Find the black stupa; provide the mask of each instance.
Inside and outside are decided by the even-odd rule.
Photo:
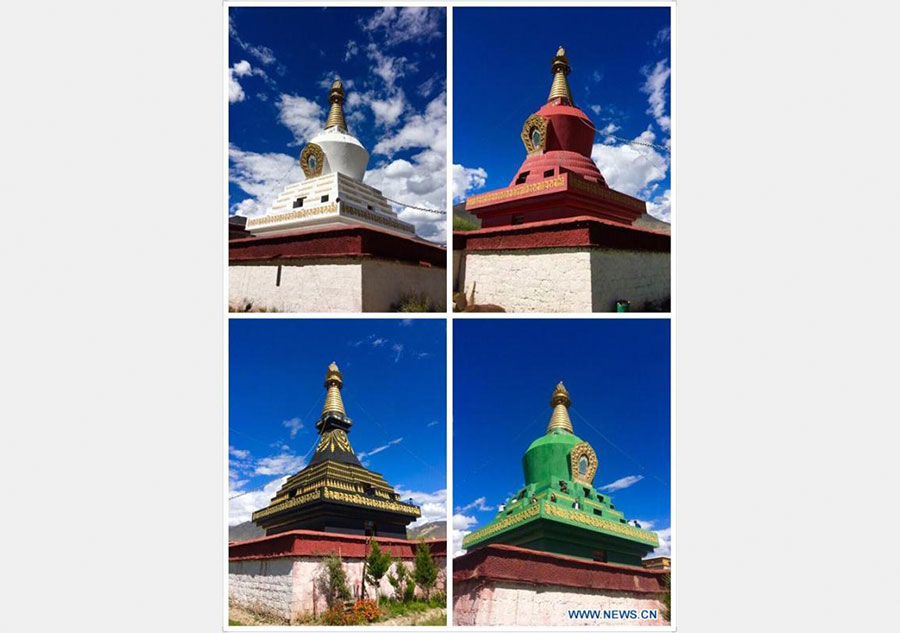
[[[356,456],[347,436],[353,421],[345,413],[341,396],[342,375],[336,364],[332,363],[328,369],[325,382],[327,393],[321,417],[317,422],[318,442],[313,458],[305,468],[288,478],[267,507],[253,513],[252,520],[270,535],[298,529],[401,538],[406,538],[406,526],[420,516],[420,508],[400,500],[399,496],[381,475],[363,467]]]

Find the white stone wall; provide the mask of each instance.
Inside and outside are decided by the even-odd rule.
[[[587,609],[634,610],[655,609],[661,615],[663,606],[657,595],[649,594],[574,588],[548,585],[536,586],[505,582],[490,583],[482,582],[466,582],[454,587],[454,624],[461,626],[488,626],[505,625],[528,626],[544,626],[661,625],[667,623],[663,620],[650,620],[570,619],[567,614],[569,609]]]
[[[229,298],[232,303],[252,302],[254,306],[273,308],[281,312],[362,312],[362,263],[356,260],[322,259],[311,259],[298,264],[281,264],[281,284],[277,284],[279,265],[229,265]]]
[[[320,614],[327,610],[327,604],[317,589],[315,580],[321,570],[321,558],[313,556],[296,556],[257,560],[229,561],[229,603],[256,612],[266,613],[286,620],[295,621],[306,615]],[[355,599],[361,597],[363,568],[363,560],[343,558],[343,567],[347,577],[347,585]],[[435,590],[445,590],[445,558],[435,556],[435,563],[441,568]],[[382,596],[393,597],[394,591],[385,574],[378,588]],[[373,587],[367,584],[366,597],[374,598]],[[403,561],[404,566],[411,572],[413,568],[413,560]]]
[[[629,251],[606,249],[593,249],[591,253],[591,278],[594,312],[616,311],[616,300],[623,299],[630,301],[632,311],[641,311],[646,302],[660,302],[670,297],[671,293],[670,278],[670,253],[639,251]]]
[[[464,285],[466,295],[470,296],[473,282],[476,283],[475,304],[497,304],[509,312],[592,312],[590,254],[589,249],[565,248],[504,251],[470,251],[465,254]]]
[[[446,304],[446,269],[377,259],[360,258],[356,259],[315,259],[281,264],[281,285],[276,285],[279,265],[229,265],[229,299],[231,304],[242,304],[250,301],[254,306],[272,308],[280,312],[389,312],[391,306],[409,295],[424,294],[442,311]]]
[[[441,311],[446,310],[446,269],[384,260],[368,259],[362,263],[362,311],[367,312],[389,312],[391,305],[410,295],[425,295]]]
[[[476,284],[475,300],[477,304],[496,304],[511,312],[615,312],[616,300],[630,300],[632,310],[640,311],[646,302],[660,302],[670,297],[670,257],[668,253],[591,248],[555,248],[506,251],[470,251],[463,254],[458,270],[468,297],[472,284]]]

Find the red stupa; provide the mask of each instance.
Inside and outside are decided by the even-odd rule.
[[[609,188],[603,176],[591,158],[596,129],[588,116],[574,104],[567,79],[571,69],[564,49],[560,46],[552,63],[553,80],[547,103],[525,120],[521,135],[527,156],[508,187],[468,197],[465,210],[479,217],[484,228],[582,216],[596,217],[630,226],[646,212],[646,202]]]

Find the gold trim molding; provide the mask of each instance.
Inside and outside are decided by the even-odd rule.
[[[570,468],[573,481],[591,486],[597,470],[598,464],[598,459],[595,452],[587,442],[582,442],[574,446],[570,454]],[[587,458],[587,467],[585,475],[581,475],[578,464],[582,457]]]
[[[546,146],[547,120],[538,114],[532,114],[524,122],[521,134],[521,138],[528,154],[544,151]],[[540,136],[540,142],[536,145],[533,141],[532,135],[535,130],[539,132]]]
[[[322,148],[317,143],[309,143],[302,151],[299,160],[301,166],[307,179],[321,175],[323,169],[325,158]],[[309,162],[311,158],[315,160],[312,167]]]

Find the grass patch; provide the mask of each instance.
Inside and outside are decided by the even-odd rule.
[[[481,228],[480,224],[478,221],[455,215],[453,217],[453,231],[464,231],[475,230]]]
[[[416,624],[426,626],[446,626],[447,620],[446,614],[438,614],[432,617],[421,621]]]
[[[439,307],[435,304],[425,295],[409,295],[402,298],[397,302],[390,306],[390,311],[395,312],[434,312],[439,310]]]

